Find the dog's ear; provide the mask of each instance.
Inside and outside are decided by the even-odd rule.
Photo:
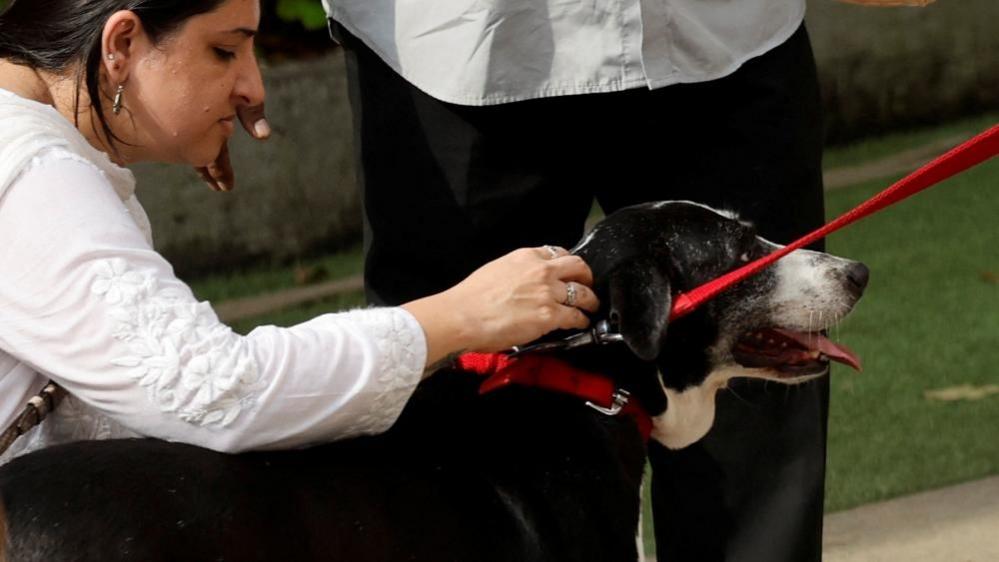
[[[665,337],[671,304],[670,284],[668,279],[659,269],[653,259],[639,259],[631,261],[612,272],[609,277],[610,321],[617,326],[629,348],[640,358],[646,361],[653,361],[658,357],[661,345]]]

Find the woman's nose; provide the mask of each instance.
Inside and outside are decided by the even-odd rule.
[[[241,103],[251,107],[263,104],[265,97],[265,89],[260,69],[255,57],[252,57],[241,72],[235,84],[233,94],[240,99]]]

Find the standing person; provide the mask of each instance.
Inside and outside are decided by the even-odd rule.
[[[259,0],[15,0],[0,15],[0,433],[0,462],[61,442],[143,435],[225,451],[285,448],[384,431],[392,425],[429,366],[456,350],[499,350],[531,341],[556,328],[584,328],[589,321],[580,309],[596,310],[598,303],[590,288],[591,273],[582,260],[554,247],[519,249],[486,265],[451,288],[395,306],[326,314],[290,328],[261,327],[242,337],[223,324],[207,302],[199,302],[152,245],[150,224],[135,195],[135,178],[125,165],[143,161],[181,163],[205,170],[221,188],[233,187],[225,147],[239,113],[263,106],[264,90],[253,47],[261,10]],[[48,401],[47,380],[53,380],[72,395],[55,412],[8,447],[8,437],[24,433],[21,412],[29,402],[37,409]],[[266,137],[266,126],[252,117],[243,121]],[[574,291],[576,307],[564,302]]]
[[[522,0],[399,2],[391,0],[324,0],[334,36],[345,48],[365,217],[366,287],[371,302],[390,305],[435,292],[511,248],[548,240],[569,247],[580,237],[594,198],[606,212],[649,200],[686,199],[734,210],[758,225],[762,236],[785,243],[821,224],[824,217],[821,173],[822,121],[814,61],[804,24],[805,0],[749,0],[726,4],[695,0],[635,0],[593,3]],[[702,441],[678,452],[651,443],[652,495],[659,559],[672,562],[739,561],[793,562],[820,561],[829,380],[823,377],[790,390],[743,379],[721,396],[714,430]]]

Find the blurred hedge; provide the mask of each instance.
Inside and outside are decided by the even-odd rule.
[[[213,271],[224,271],[256,263],[285,263],[302,257],[327,253],[355,243],[361,236],[360,202],[353,169],[352,125],[345,81],[343,57],[331,55],[308,60],[265,65],[263,71],[268,97],[268,115],[275,132],[267,142],[252,141],[242,131],[233,137],[230,146],[238,184],[232,193],[212,193],[191,170],[177,165],[143,164],[133,166],[139,185],[139,196],[154,226],[156,248],[166,255],[179,274],[187,276]]]
[[[959,117],[999,108],[999,0],[941,0],[924,8],[869,8],[828,0],[813,0],[808,3],[807,21],[816,56],[825,111],[825,131],[828,144],[836,144],[904,128],[941,123]]]

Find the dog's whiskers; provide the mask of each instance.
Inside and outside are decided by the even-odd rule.
[[[823,311],[819,309],[819,318],[818,325],[820,329],[823,329],[825,325],[823,322]],[[815,339],[817,343],[818,340],[818,333],[816,330],[816,334]]]
[[[784,399],[786,400],[790,398],[790,394],[795,391],[795,389],[800,385],[783,385],[785,388],[785,395]]]
[[[813,329],[815,325],[814,320],[815,310],[810,308],[809,313],[809,318],[807,334],[812,334],[814,330]],[[809,341],[810,346],[811,345],[812,341]],[[809,335],[809,340],[811,337]]]
[[[730,385],[726,388],[732,395],[745,404],[750,405],[754,405],[753,403],[739,394],[734,387]],[[765,378],[764,380],[764,386],[768,382]]]

